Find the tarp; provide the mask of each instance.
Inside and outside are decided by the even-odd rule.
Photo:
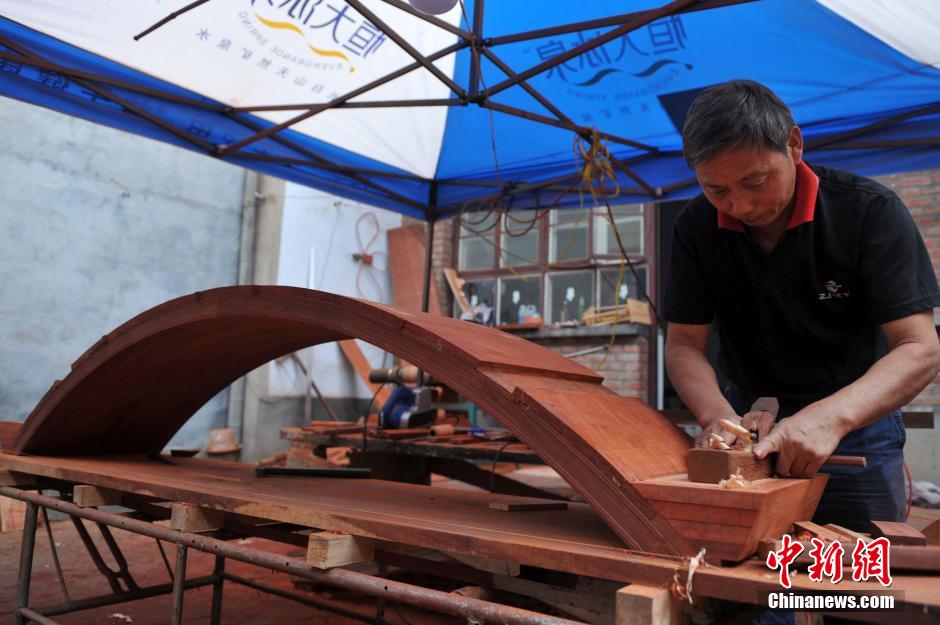
[[[703,88],[737,77],[761,81],[781,95],[805,132],[808,161],[873,174],[940,167],[940,4],[931,0],[766,0],[740,3],[729,0],[593,0],[491,1],[482,6],[467,0],[434,22],[412,14],[402,0],[213,0],[188,11],[137,41],[133,37],[188,2],[139,0],[0,0],[0,94],[204,153],[312,187],[421,218],[445,216],[498,198],[512,208],[579,205],[583,200],[574,182],[581,167],[573,142],[597,129],[614,158],[622,197],[632,202],[689,197],[699,191],[681,153],[681,128],[689,102]],[[297,123],[259,139],[256,133],[301,118]]]

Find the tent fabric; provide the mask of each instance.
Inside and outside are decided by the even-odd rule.
[[[407,13],[399,0],[214,0],[182,15],[136,42],[133,36],[185,3],[154,3],[143,0],[101,0],[86,5],[65,0],[0,0],[0,94],[201,152],[272,175],[419,218],[436,218],[499,201],[511,209],[578,206],[587,201],[575,182],[581,167],[574,140],[593,129],[604,134],[606,148],[635,175],[616,169],[620,203],[686,198],[699,191],[681,153],[681,129],[688,105],[700,89],[735,78],[752,78],[774,89],[790,106],[809,146],[807,160],[868,175],[940,167],[940,58],[935,33],[940,32],[940,7],[926,0],[900,0],[888,6],[875,0],[763,0],[704,9],[689,0],[670,3],[681,12],[663,15],[528,79],[503,89],[508,78],[618,29],[617,22],[513,40],[512,34],[661,8],[666,0],[568,2],[549,0],[534,5],[520,1],[486,2],[481,25],[472,25],[477,7],[469,0],[442,17],[446,29]],[[478,32],[485,43],[476,89],[473,83],[474,52],[453,28]],[[401,76],[349,99],[346,106],[310,111],[397,71]],[[305,120],[232,151],[246,137],[306,113]],[[433,62],[433,73],[413,56],[452,50]],[[482,101],[478,94],[499,90]]]

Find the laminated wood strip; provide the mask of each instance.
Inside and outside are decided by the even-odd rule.
[[[568,480],[586,498],[593,503],[626,544],[648,551],[686,556],[691,550],[681,537],[631,485],[630,481],[683,472],[690,440],[663,417],[636,400],[619,397],[601,385],[602,376],[543,347],[499,331],[437,315],[424,314],[312,290],[275,286],[224,287],[172,300],[137,316],[103,338],[77,360],[67,378],[52,387],[24,424],[13,451],[32,454],[145,454],[159,451],[195,411],[230,382],[267,361],[307,346],[355,337],[400,356],[480,405]],[[568,399],[558,389],[575,390]]]

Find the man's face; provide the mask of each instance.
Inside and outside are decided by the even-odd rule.
[[[794,127],[789,134],[786,154],[773,149],[750,146],[743,146],[725,149],[706,161],[695,166],[696,175],[706,197],[717,210],[739,220],[749,227],[765,227],[779,220],[787,219],[795,188],[796,167],[802,160],[802,139],[799,129]]]

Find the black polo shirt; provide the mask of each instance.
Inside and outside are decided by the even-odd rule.
[[[744,391],[761,396],[775,396],[791,405],[805,405],[829,395],[858,379],[887,351],[880,324],[940,306],[940,292],[926,247],[906,207],[894,192],[875,181],[843,171],[803,163],[797,168],[795,205],[787,231],[769,256],[747,235],[741,222],[717,211],[702,194],[682,208],[675,225],[663,314],[667,321],[688,324],[708,324],[715,320],[721,346],[719,366],[727,378]]]

